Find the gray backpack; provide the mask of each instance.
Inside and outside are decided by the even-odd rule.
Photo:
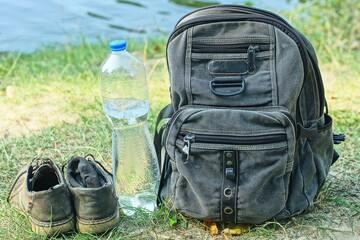
[[[273,219],[283,219],[300,213],[312,206],[315,197],[324,183],[331,164],[339,157],[333,147],[332,120],[327,111],[323,85],[314,50],[306,38],[279,16],[267,11],[236,5],[221,5],[199,9],[185,16],[178,22],[167,43],[167,60],[170,77],[171,104],[163,109],[158,116],[157,127],[154,141],[161,167],[161,181],[159,191],[159,202],[171,208],[175,211],[197,219],[237,223],[259,223]],[[335,135],[336,143],[343,140],[344,135]],[[165,118],[169,118],[168,122],[158,129]]]

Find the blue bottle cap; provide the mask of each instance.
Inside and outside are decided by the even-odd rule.
[[[117,52],[122,51],[126,49],[126,40],[114,40],[109,43],[109,47],[112,52]]]

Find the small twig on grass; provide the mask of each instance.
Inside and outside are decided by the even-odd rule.
[[[319,226],[318,228],[322,230],[328,230],[336,232],[343,232],[351,233],[353,232],[349,230],[337,229],[339,228],[325,227]]]

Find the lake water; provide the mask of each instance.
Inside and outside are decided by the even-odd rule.
[[[90,42],[98,41],[100,39],[129,38],[147,38],[159,35],[168,36],[179,18],[187,13],[205,5],[224,4],[243,4],[251,1],[197,0],[128,0],[19,0],[14,1],[0,0],[0,52],[29,52],[47,45],[64,44],[73,43],[83,38]],[[289,9],[296,5],[296,1],[276,0],[269,1],[263,0],[251,0],[253,6],[277,12],[281,10]]]

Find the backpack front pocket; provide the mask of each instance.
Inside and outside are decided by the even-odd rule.
[[[201,42],[194,40],[191,50],[189,69],[188,73],[189,75],[188,80],[191,87],[188,94],[191,102],[198,105],[227,106],[241,107],[262,106],[272,105],[272,91],[274,83],[272,80],[271,71],[273,61],[271,56],[273,52],[269,40],[265,38],[258,42],[227,43],[222,40],[216,44],[214,39],[210,42]]]
[[[168,153],[179,173],[175,186],[173,202],[175,207],[178,211],[195,218],[217,221],[234,222],[260,223],[273,217],[283,210],[287,201],[289,178],[292,169],[295,137],[295,133],[291,119],[286,113],[270,111],[257,112],[242,110],[189,108],[183,110],[171,121],[166,145]]]

